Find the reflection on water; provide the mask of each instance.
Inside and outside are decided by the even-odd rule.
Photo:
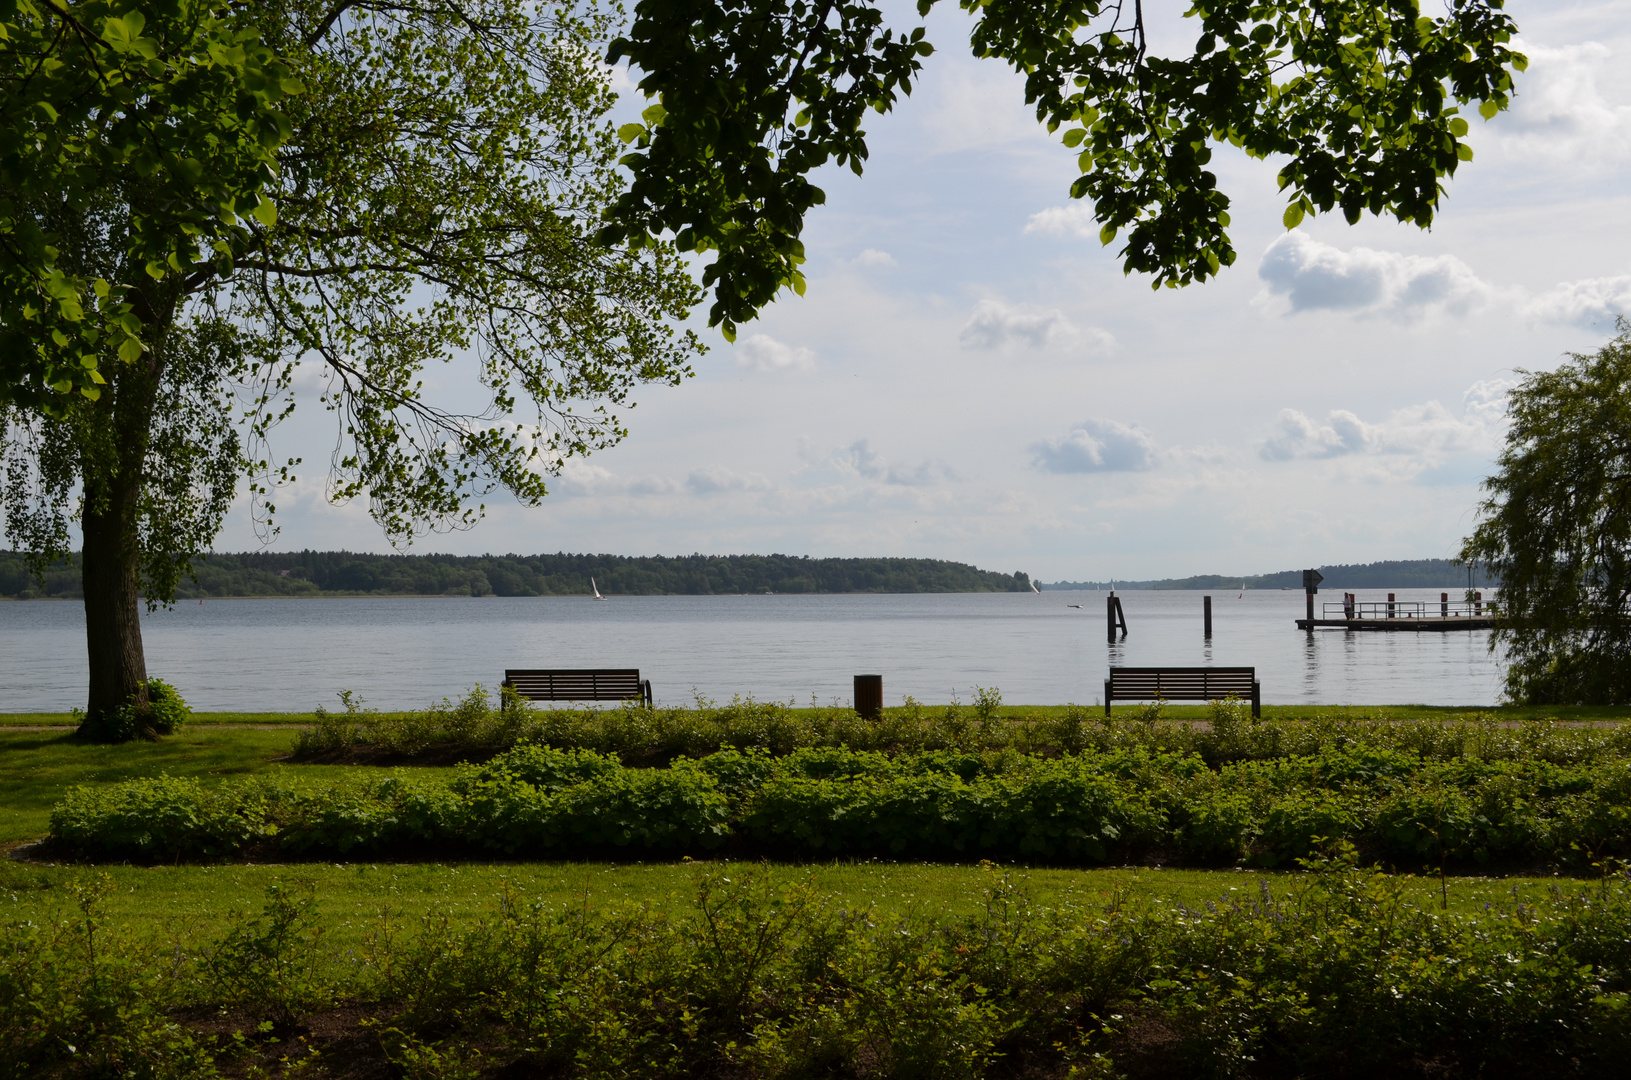
[[[1125,640],[1107,644],[1103,593],[669,597],[448,599],[437,598],[219,600],[148,614],[143,623],[150,671],[173,682],[196,708],[207,710],[307,710],[349,688],[379,708],[417,707],[465,691],[476,681],[495,688],[505,667],[638,666],[665,703],[748,694],[760,699],[849,701],[855,672],[883,673],[886,703],[910,694],[925,702],[970,701],[974,686],[999,687],[1006,703],[1098,703],[1110,664],[1256,666],[1265,702],[1491,704],[1499,697],[1501,665],[1487,650],[1488,632],[1299,632],[1294,625],[1305,603],[1299,591],[1214,592],[1214,638],[1203,638],[1201,592],[1122,591],[1129,631]],[[82,610],[75,602],[0,602],[0,711],[63,710],[82,704],[86,677]],[[1395,590],[1401,600],[1437,600],[1439,590]]]

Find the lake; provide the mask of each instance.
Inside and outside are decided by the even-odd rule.
[[[1214,638],[1204,641],[1199,591],[1121,591],[1130,631],[1124,642],[1107,645],[1103,593],[688,596],[585,598],[379,598],[207,600],[143,617],[149,673],[174,683],[193,708],[206,711],[303,711],[336,704],[340,690],[354,690],[373,708],[415,708],[462,693],[478,682],[495,690],[506,667],[639,667],[661,703],[686,704],[696,697],[849,702],[854,673],[882,674],[886,705],[909,694],[927,703],[972,699],[974,686],[998,687],[1006,704],[1098,703],[1109,665],[1254,665],[1267,703],[1491,705],[1499,698],[1503,665],[1488,650],[1488,632],[1421,633],[1299,632],[1293,627],[1305,604],[1301,591],[1213,592]],[[75,601],[0,602],[0,711],[64,711],[84,704],[86,668],[82,606]],[[1437,602],[1439,590],[1398,590],[1399,599]],[[1360,601],[1385,600],[1385,592],[1364,590]],[[1339,591],[1320,593],[1319,602],[1341,600]]]

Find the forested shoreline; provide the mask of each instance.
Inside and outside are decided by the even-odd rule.
[[[816,558],[781,555],[622,556],[605,554],[499,555],[392,555],[306,550],[298,552],[215,553],[192,560],[193,579],[184,576],[177,588],[177,599],[244,597],[386,596],[390,595],[507,596],[590,595],[591,577],[604,595],[705,595],[755,593],[841,593],[1002,592],[1029,591],[1031,578],[1023,572],[1004,574],[946,560],[899,558]],[[1431,559],[1320,567],[1323,589],[1465,586],[1468,568],[1451,560]],[[32,576],[23,553],[0,551],[0,599],[82,599],[80,555],[76,553],[48,568],[43,583]],[[1270,589],[1301,587],[1300,570],[1251,576],[1200,575],[1189,578],[1106,582],[1036,582],[1044,590],[1108,588],[1137,589]],[[1477,588],[1496,584],[1482,565],[1473,571]]]
[[[1316,567],[1323,577],[1321,589],[1415,588],[1492,587],[1500,580],[1481,564],[1473,567],[1470,582],[1467,565],[1458,561],[1445,559],[1420,559],[1416,560],[1388,560],[1365,564],[1341,564]],[[1227,589],[1301,589],[1301,568],[1257,575],[1209,575],[1137,581],[1073,582],[1037,583],[1043,590],[1062,590],[1108,588],[1164,590]]]
[[[606,595],[702,595],[754,593],[843,593],[1000,592],[1029,591],[1031,581],[1026,573],[1003,574],[945,560],[897,558],[818,559],[785,555],[618,556],[605,554],[501,555],[383,555],[305,550],[299,552],[215,553],[192,560],[192,577],[183,576],[176,590],[177,599],[248,597],[386,596],[393,595],[502,596],[590,595],[592,579]],[[0,597],[11,599],[82,598],[80,554],[51,565],[41,582],[30,572],[25,555],[0,551]]]

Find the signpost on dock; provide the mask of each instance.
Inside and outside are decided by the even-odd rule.
[[[1314,597],[1318,590],[1319,583],[1323,581],[1323,576],[1315,569],[1304,569],[1303,574],[1303,585],[1306,594],[1307,618],[1310,630],[1312,630],[1315,617],[1314,604]]]

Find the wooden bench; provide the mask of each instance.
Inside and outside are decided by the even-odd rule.
[[[640,679],[639,669],[506,669],[503,685],[531,700],[555,701],[572,700],[619,701],[638,699],[648,706],[653,704],[651,681]]]
[[[1112,667],[1104,689],[1105,714],[1109,717],[1112,700],[1218,700],[1233,696],[1250,701],[1254,719],[1261,716],[1260,683],[1255,679],[1255,667]]]

